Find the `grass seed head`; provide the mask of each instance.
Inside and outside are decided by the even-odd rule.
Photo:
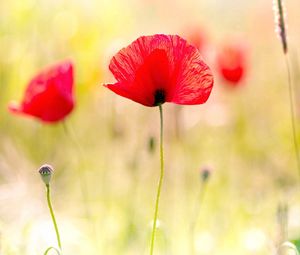
[[[284,2],[284,0],[273,0],[273,7],[275,23],[275,31],[281,41],[284,53],[285,54],[288,52],[287,37],[286,18],[286,12]]]

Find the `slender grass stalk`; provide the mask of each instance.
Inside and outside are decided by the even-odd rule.
[[[87,177],[86,176],[85,171],[77,167],[77,171],[80,188],[81,196],[82,196],[85,213],[85,216],[89,224],[91,234],[98,249],[100,248],[100,243],[98,242],[98,238],[97,234],[96,225],[94,224],[89,204],[90,199],[87,181]],[[78,159],[82,161],[83,163],[84,168],[86,168],[86,161],[84,153],[81,146],[76,137],[76,136],[69,127],[65,121],[61,123],[63,123],[63,127],[66,134],[69,138],[71,142],[75,145],[78,155]]]
[[[284,54],[286,54],[288,52],[287,33],[285,21],[285,14],[286,14],[284,5],[283,0],[273,0],[273,6],[275,14],[275,16],[276,32],[277,32],[282,44]]]
[[[195,207],[193,213],[194,213],[191,219],[190,228],[190,254],[195,254],[194,246],[195,232],[196,227],[197,223],[200,213],[201,208],[206,190],[208,180],[209,180],[211,174],[211,170],[210,167],[203,167],[205,168],[201,169],[200,174],[201,179],[200,188],[198,194],[197,199],[195,203]]]
[[[207,183],[208,182],[202,182],[197,198],[197,201],[196,201],[194,210],[190,226],[190,242],[191,254],[195,254],[194,244],[195,236],[195,231],[198,219],[199,219],[200,211],[202,206],[203,200],[205,194]]]
[[[281,202],[278,204],[277,213],[277,218],[279,230],[279,237],[278,241],[279,247],[286,241],[288,240],[288,206],[285,202]]]
[[[294,94],[291,76],[291,72],[290,67],[288,56],[288,47],[287,32],[285,19],[286,14],[285,10],[284,1],[282,0],[273,0],[273,5],[275,21],[275,26],[277,34],[281,42],[284,55],[288,78],[289,101],[290,107],[291,123],[292,129],[292,133],[296,159],[298,172],[300,178],[300,162],[299,147],[297,141],[296,123],[295,119],[294,98]]]
[[[80,189],[83,200],[85,211],[86,216],[89,220],[91,219],[91,215],[88,202],[89,201],[88,184],[87,186],[86,176],[84,172],[78,167],[77,166],[78,171],[78,175],[79,179]],[[77,140],[75,136],[68,126],[66,122],[64,120],[63,125],[64,131],[71,141],[75,146],[79,155],[78,156],[79,159],[83,159],[84,161],[84,157],[83,152],[80,145]]]
[[[159,104],[160,120],[160,176],[157,191],[155,206],[155,210],[154,215],[152,232],[151,239],[150,251],[150,255],[153,255],[155,239],[156,228],[157,224],[158,213],[160,196],[161,192],[162,185],[164,174],[164,160],[163,141],[163,113],[162,106],[163,105]]]
[[[175,127],[175,134],[177,139],[180,139],[182,135],[183,131],[183,127],[182,112],[182,106],[178,105],[177,104],[174,111]]]
[[[287,54],[285,54],[285,60],[288,78],[288,84],[289,96],[290,108],[290,112],[292,131],[293,139],[295,154],[296,158],[297,166],[299,176],[300,178],[300,161],[299,148],[297,140],[296,122],[295,118],[294,99],[294,94],[293,87],[292,83],[291,76],[290,66]]]
[[[53,209],[51,202],[50,191],[50,184],[46,184],[47,194],[47,202],[51,217],[55,231],[57,240],[57,244],[60,250],[62,250],[62,248],[60,236],[57,223],[56,220]]]

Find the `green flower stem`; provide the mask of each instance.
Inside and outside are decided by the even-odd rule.
[[[296,125],[295,117],[294,100],[294,93],[292,83],[290,67],[288,57],[285,53],[285,61],[287,70],[288,78],[288,86],[289,94],[290,112],[291,124],[292,128],[292,132],[294,147],[296,159],[297,167],[299,176],[300,178],[300,161],[299,148],[297,140],[297,136]]]
[[[154,247],[155,237],[157,222],[158,213],[159,203],[162,185],[164,174],[164,162],[163,143],[163,113],[162,106],[163,105],[159,104],[160,120],[160,176],[157,191],[155,206],[154,218],[153,223],[152,233],[151,238],[150,255],[154,254],[153,253]]]
[[[96,245],[98,246],[100,245],[97,238],[97,233],[96,226],[93,219],[92,211],[89,204],[90,199],[89,188],[88,190],[87,175],[85,169],[87,169],[87,161],[86,156],[77,136],[73,129],[68,125],[66,121],[62,122],[65,134],[74,145],[75,149],[77,150],[78,156],[79,162],[78,160],[78,165],[81,164],[83,165],[83,170],[79,167],[77,167],[78,180],[79,182],[80,190],[83,202],[84,209],[84,213],[87,220],[90,225],[90,231]]]
[[[89,206],[89,194],[88,189],[87,178],[84,170],[77,168],[78,170],[78,176],[81,194],[83,199],[85,212],[85,217],[92,222],[91,218],[91,214]],[[78,158],[80,158],[83,162],[85,168],[86,161],[85,156],[82,149],[80,144],[73,131],[67,124],[64,120],[63,122],[63,127],[66,134],[72,143],[73,143],[76,148],[78,152]]]
[[[207,183],[207,181],[203,181],[201,185],[197,198],[195,205],[194,214],[192,218],[191,224],[190,227],[190,246],[191,250],[190,254],[192,255],[195,254],[194,244],[195,238],[195,231],[197,224],[198,219],[200,214],[201,207],[203,202],[203,199],[205,194]]]
[[[51,246],[52,247],[47,248],[45,252],[44,251],[44,255],[47,255],[49,251],[50,252],[52,250],[53,250],[59,255],[61,255],[60,251],[56,248]]]
[[[60,251],[62,250],[61,242],[58,228],[54,213],[51,202],[50,195],[50,185],[48,184],[46,184],[47,192],[47,201],[48,205],[52,220],[56,234],[58,247],[59,247]]]

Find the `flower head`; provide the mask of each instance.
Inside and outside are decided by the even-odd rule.
[[[246,64],[246,55],[245,48],[243,45],[239,44],[228,44],[223,46],[220,50],[217,55],[217,67],[220,73],[223,78],[224,79],[229,82],[230,85],[235,86],[239,84],[239,83],[243,78],[245,74]]]
[[[47,165],[49,164],[46,164],[42,165],[39,169],[39,173],[43,182],[47,185],[49,185],[52,175],[53,171],[54,171],[52,167],[53,166]]]
[[[53,123],[63,119],[73,110],[74,106],[73,83],[73,64],[69,61],[65,61],[42,71],[38,74],[30,81],[26,90],[22,101],[20,104],[10,103],[9,110],[13,113],[29,115],[34,117],[44,122]]]
[[[112,72],[117,81],[115,84],[104,85],[117,94],[149,107],[154,106],[168,102],[185,105],[192,105],[205,103],[209,96],[213,85],[213,77],[209,68],[204,62],[197,48],[189,44],[183,39],[176,35],[166,35],[159,34],[151,36],[144,36],[140,37],[128,46],[119,51],[112,59],[109,66],[110,71]]]
[[[281,41],[284,53],[286,54],[288,50],[287,37],[287,29],[285,19],[286,21],[286,12],[285,7],[284,0],[273,0],[273,9],[274,13],[275,27],[276,33],[280,39]]]
[[[191,44],[195,46],[202,54],[202,52],[204,53],[205,48],[207,48],[208,41],[208,37],[206,32],[202,27],[198,26],[194,27],[188,29],[187,27],[187,37]]]
[[[212,168],[209,166],[205,166],[201,168],[200,171],[200,177],[203,182],[206,182],[209,178],[212,172]]]

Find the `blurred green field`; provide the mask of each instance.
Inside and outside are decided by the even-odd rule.
[[[300,181],[296,165],[291,130],[286,66],[280,43],[274,32],[272,1],[196,0],[179,1],[137,0],[68,1],[0,0],[0,255],[27,255],[42,254],[49,245],[55,245],[55,236],[45,198],[45,189],[37,170],[44,162],[53,165],[55,170],[52,186],[52,199],[63,242],[64,254],[91,255],[148,254],[155,195],[159,173],[159,113],[157,108],[148,108],[117,96],[104,88],[101,84],[115,81],[108,69],[110,58],[120,49],[141,35],[160,33],[175,34],[188,38],[190,29],[200,27],[205,30],[209,47],[204,55],[215,76],[215,85],[207,103],[199,106],[180,106],[164,103],[165,125],[165,153],[166,171],[160,204],[159,217],[160,221],[155,254],[190,254],[192,242],[197,254],[224,255],[233,254],[256,255],[275,254],[280,238],[280,228],[276,214],[279,203],[288,203],[288,240],[300,239]],[[10,114],[6,107],[11,100],[20,100],[28,82],[42,67],[69,57],[75,62],[76,108],[64,124],[44,125],[33,119]],[[215,68],[213,57],[221,43],[237,39],[245,41],[250,51],[246,77],[239,88],[229,88],[219,76]],[[299,1],[286,1],[290,61],[292,66],[292,76],[295,87],[297,131],[299,130],[300,106],[300,89],[299,50],[300,36]],[[195,229],[195,240],[191,241],[189,229],[201,186],[200,169],[207,164],[214,170],[208,182]],[[149,150],[149,141],[154,137],[154,150]],[[82,193],[82,182],[87,183],[87,193]],[[179,124],[175,121],[179,114]]]

